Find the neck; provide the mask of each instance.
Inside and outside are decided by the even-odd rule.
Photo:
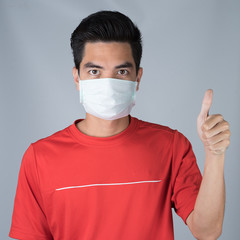
[[[117,134],[121,132],[127,128],[130,122],[130,116],[125,116],[125,117],[113,120],[106,120],[98,118],[90,114],[86,113],[86,119],[83,120],[76,124],[77,128],[83,133],[90,136],[97,137],[109,137]]]

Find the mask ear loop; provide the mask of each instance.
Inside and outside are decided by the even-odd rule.
[[[83,86],[79,76],[78,74],[78,78],[79,82],[78,80],[79,85],[79,89],[80,99],[80,103],[83,103]]]
[[[134,89],[132,97],[134,104],[136,100],[136,91],[137,83],[139,82],[135,81],[134,84]]]

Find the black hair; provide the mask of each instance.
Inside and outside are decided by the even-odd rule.
[[[122,42],[127,42],[131,45],[132,54],[136,67],[136,73],[138,73],[139,68],[142,55],[142,38],[141,33],[137,26],[132,22],[130,18],[123,14],[117,11],[99,11],[92,14],[82,20],[78,26],[71,35],[71,46],[74,59],[75,66],[79,71],[79,67],[83,57],[84,47],[86,42],[96,42],[100,41],[107,42],[113,41]]]

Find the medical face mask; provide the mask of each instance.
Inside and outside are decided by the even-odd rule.
[[[78,76],[79,80],[79,88],[80,102],[84,107],[86,112],[95,116],[102,119],[108,120],[112,120],[120,118],[129,115],[132,108],[135,104],[136,96],[136,91],[137,81],[123,80],[122,79],[106,78],[93,79],[81,80]]]

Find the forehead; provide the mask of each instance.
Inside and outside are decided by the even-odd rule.
[[[85,44],[84,53],[82,61],[115,61],[113,62],[120,61],[128,61],[134,63],[134,61],[130,44],[127,42],[104,42],[98,41],[100,42],[88,42]]]

